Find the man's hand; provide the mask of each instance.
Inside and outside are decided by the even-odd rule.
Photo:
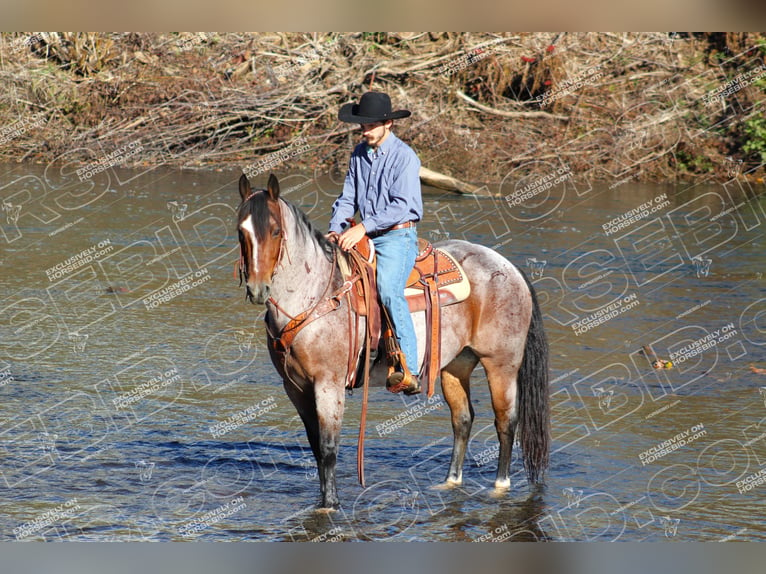
[[[340,235],[338,243],[341,249],[345,251],[349,251],[366,235],[366,230],[363,224],[357,224],[347,229]]]

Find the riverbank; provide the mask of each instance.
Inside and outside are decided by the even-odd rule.
[[[468,182],[495,184],[535,174],[545,177],[571,176],[596,181],[725,181],[735,176],[762,179],[766,149],[764,33],[671,34],[549,33],[521,34],[431,33],[273,34],[155,33],[39,33],[0,35],[0,74],[5,88],[0,99],[0,161],[66,162],[91,172],[114,165],[233,166],[255,175],[282,168],[343,173],[357,129],[337,121],[337,109],[370,87],[389,92],[396,106],[411,109],[413,117],[397,122],[396,132],[417,149],[424,166]]]

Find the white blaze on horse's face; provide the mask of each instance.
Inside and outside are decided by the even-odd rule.
[[[266,205],[268,209],[264,211],[258,210],[245,216],[239,224],[242,257],[244,261],[245,281],[248,293],[254,303],[261,304],[266,302],[270,296],[272,277],[279,259],[283,237],[280,222],[281,218],[277,201],[267,201]],[[255,213],[261,213],[262,221],[257,221]],[[256,198],[258,202],[264,198]]]
[[[264,275],[262,271],[264,267],[261,260],[264,251],[259,244],[255,230],[252,215],[248,215],[239,225],[242,235],[242,254],[245,259],[245,267],[246,273],[245,282],[248,295],[254,304],[264,304],[270,295],[270,277]]]
[[[249,268],[253,274],[257,274],[258,268],[257,266],[258,260],[257,256],[258,246],[252,220],[252,215],[248,215],[246,219],[241,222],[240,229],[245,233],[249,240],[249,244],[251,249]]]

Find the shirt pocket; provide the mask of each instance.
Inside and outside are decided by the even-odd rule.
[[[382,166],[382,171],[380,183],[385,191],[388,198],[391,199],[391,194],[392,188],[398,176],[399,164],[393,157]]]

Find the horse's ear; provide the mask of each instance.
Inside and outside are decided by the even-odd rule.
[[[251,186],[247,176],[243,173],[239,180],[239,191],[241,198],[243,201],[250,196],[251,192]]]
[[[268,194],[273,200],[277,200],[279,196],[280,190],[279,183],[277,177],[272,173],[269,177],[267,186],[267,190]]]

